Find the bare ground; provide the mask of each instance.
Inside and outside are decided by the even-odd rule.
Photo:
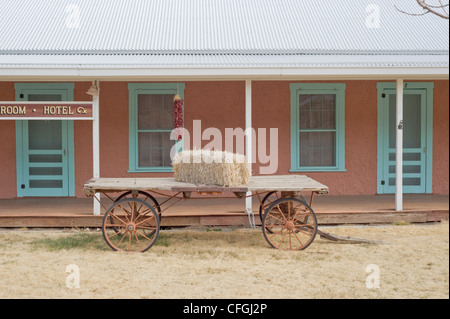
[[[334,234],[389,242],[391,244],[340,244],[317,237],[313,244],[304,251],[294,252],[281,251],[269,248],[260,230],[243,229],[222,231],[196,231],[190,230],[162,231],[156,245],[144,253],[123,253],[111,251],[104,242],[100,232],[88,232],[91,241],[72,248],[53,248],[47,244],[80,235],[77,231],[57,232],[6,231],[0,234],[0,298],[226,298],[263,298],[276,299],[299,298],[415,298],[449,298],[449,222],[431,225],[347,226],[321,229]],[[72,274],[66,272],[67,266],[73,264],[79,268],[80,288],[68,288],[66,281]]]

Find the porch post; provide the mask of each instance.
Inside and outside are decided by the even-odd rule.
[[[246,143],[246,151],[247,159],[249,164],[250,177],[252,173],[252,142],[253,144],[252,137],[252,80],[246,80],[245,83],[245,123],[246,129],[245,127]],[[246,212],[248,213],[252,212],[252,201],[251,192],[247,192],[246,205]]]
[[[397,79],[396,98],[396,137],[396,180],[395,203],[395,208],[397,212],[403,210],[403,146],[403,105],[404,83],[403,79]]]
[[[99,84],[96,80],[95,83],[96,94],[93,94],[93,137],[93,178],[100,178],[100,156],[99,149],[100,145],[99,132]],[[94,215],[100,215],[101,209],[99,199],[100,201],[100,193],[96,193],[95,196],[98,200],[94,199]]]

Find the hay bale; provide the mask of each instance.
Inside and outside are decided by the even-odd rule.
[[[172,162],[174,173],[174,177],[176,181],[198,184],[215,185],[227,187],[235,187],[247,185],[250,175],[248,160],[244,155],[236,154],[228,152],[204,150],[194,150],[192,151],[184,151],[177,153],[174,157]]]

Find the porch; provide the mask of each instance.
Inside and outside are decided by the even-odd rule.
[[[399,222],[422,223],[449,220],[449,195],[417,194],[404,194],[404,206],[402,211],[395,211],[395,200],[394,195],[336,196],[322,195],[315,196],[312,207],[317,215],[319,225],[360,224],[382,224]],[[102,215],[105,211],[103,207],[100,215],[93,215],[93,200],[89,198],[23,198],[0,200],[0,228],[71,228],[100,227],[102,222]],[[162,213],[161,226],[168,227],[234,226],[249,226],[249,216],[244,212],[245,206],[245,199],[215,198],[206,198],[201,200],[192,199],[179,202]],[[260,225],[259,211],[259,202],[257,198],[253,198],[253,209],[256,225]],[[111,200],[102,196],[102,206],[109,207]]]

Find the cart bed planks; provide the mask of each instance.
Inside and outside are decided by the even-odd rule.
[[[92,196],[98,192],[146,191],[160,191],[183,192],[230,192],[234,193],[249,192],[268,192],[272,191],[293,192],[313,192],[323,194],[328,194],[328,187],[304,175],[274,175],[272,176],[254,176],[250,178],[248,185],[241,187],[229,187],[210,185],[198,185],[176,181],[172,178],[95,178],[88,181],[84,187],[84,191],[87,196]]]

